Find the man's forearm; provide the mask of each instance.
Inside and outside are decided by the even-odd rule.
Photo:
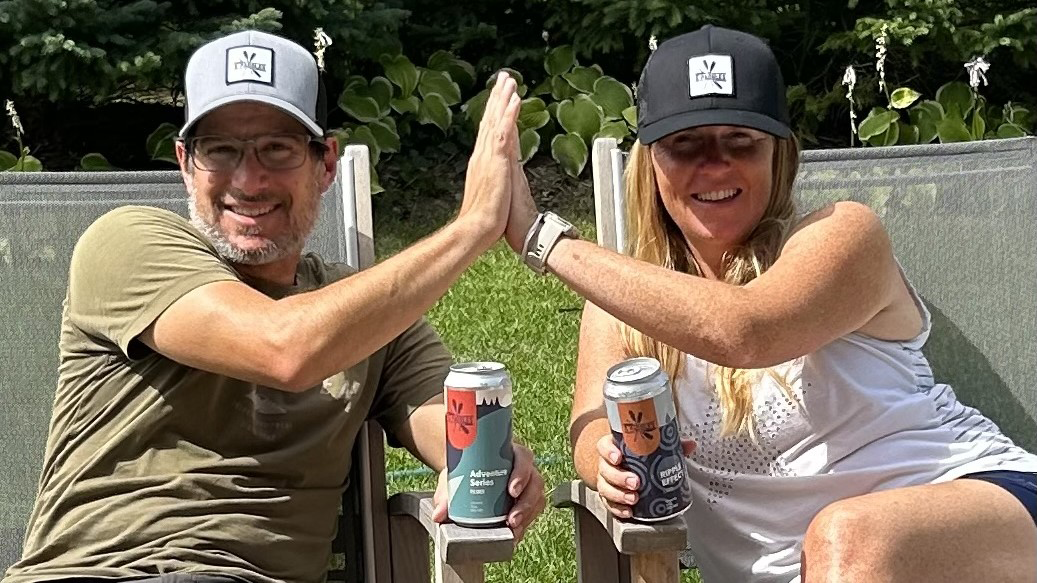
[[[303,387],[309,386],[364,359],[402,332],[424,314],[446,291],[459,276],[488,246],[487,237],[465,223],[455,221],[432,235],[379,264],[350,277],[315,291],[286,298],[277,304],[278,315],[270,322],[274,333],[282,333],[288,353],[283,356],[293,362],[298,372],[293,384]]]

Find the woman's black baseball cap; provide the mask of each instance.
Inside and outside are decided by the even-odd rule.
[[[707,25],[698,30],[672,38],[660,44],[650,57],[642,73],[638,87],[638,140],[644,144],[650,144],[672,133],[689,128],[713,125],[728,125],[750,127],[785,139],[791,135],[785,92],[786,88],[774,54],[763,40],[751,34],[729,29]]]

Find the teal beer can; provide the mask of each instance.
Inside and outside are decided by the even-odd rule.
[[[452,365],[445,381],[448,487],[449,498],[448,513],[450,519],[456,523],[468,526],[485,527],[497,526],[504,523],[513,503],[507,487],[513,466],[512,427],[512,383],[505,366],[495,362],[472,362]]]

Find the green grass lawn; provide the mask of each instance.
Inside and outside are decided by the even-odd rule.
[[[549,489],[575,477],[568,446],[568,423],[574,379],[578,332],[583,300],[553,278],[536,276],[501,242],[474,264],[427,316],[458,360],[494,360],[506,363],[514,382],[514,438],[529,446],[540,460],[539,468]],[[571,511],[548,508],[524,539],[510,563],[490,565],[487,570],[488,583],[576,581],[576,574]],[[376,209],[375,241],[379,257],[389,256],[451,218],[448,212],[440,209],[438,216],[398,221]],[[421,464],[403,450],[388,450],[389,494],[402,490],[434,490],[434,476],[420,470]],[[565,210],[587,236],[593,238],[593,211],[579,206]],[[699,581],[693,574],[685,574],[683,581]]]

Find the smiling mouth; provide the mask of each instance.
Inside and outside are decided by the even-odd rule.
[[[693,193],[692,196],[695,200],[702,202],[723,202],[734,198],[739,195],[742,191],[740,188],[729,189],[697,193]]]
[[[229,205],[225,206],[225,209],[230,212],[239,216],[251,218],[257,218],[269,214],[280,206],[276,204],[266,204],[268,205],[256,206],[245,206]]]

